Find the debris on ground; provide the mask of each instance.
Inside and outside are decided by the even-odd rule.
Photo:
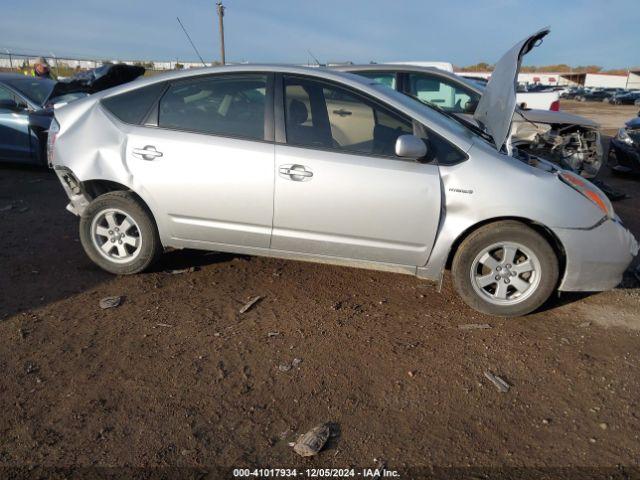
[[[281,364],[278,366],[278,370],[282,372],[287,372],[291,370],[293,368],[298,368],[300,364],[301,364],[303,360],[299,358],[294,358],[291,363],[287,363]]]
[[[300,435],[296,442],[292,445],[295,452],[301,456],[305,457],[317,455],[324,446],[330,435],[331,431],[329,423],[324,423],[314,428],[302,435]]]
[[[194,266],[190,267],[181,269],[177,269],[165,270],[165,273],[176,275],[175,274],[191,273],[199,270],[199,268]]]
[[[275,332],[268,332],[267,336],[271,338],[271,337],[275,337],[280,336],[280,332],[273,331]]]
[[[27,374],[31,374],[36,373],[39,371],[39,367],[34,363],[29,361],[25,363],[25,373]]]
[[[478,324],[472,323],[470,324],[464,324],[458,325],[458,328],[462,330],[485,329],[489,329],[493,327],[492,326],[488,324]]]
[[[381,478],[381,476],[384,476],[384,473],[387,467],[386,461],[382,459],[378,460],[379,459],[373,458],[374,462],[376,462],[375,473],[372,478],[372,480],[377,480]]]
[[[121,296],[113,296],[111,297],[106,297],[101,299],[99,303],[100,308],[105,309],[114,308],[120,306],[122,303],[123,297]]]
[[[163,323],[157,323],[156,325],[160,327],[165,327],[169,328],[174,326],[169,324]]]
[[[587,322],[583,322],[578,325],[579,328],[585,328],[591,326],[591,322],[589,321],[585,321]]]
[[[0,207],[0,212],[10,211],[13,207],[12,203],[2,207]]]
[[[509,391],[510,386],[505,380],[489,371],[486,371],[484,374],[487,379],[492,382],[501,393],[505,393]]]
[[[253,307],[256,303],[262,299],[262,297],[261,296],[257,296],[253,298],[242,307],[239,311],[240,314],[243,314]]]

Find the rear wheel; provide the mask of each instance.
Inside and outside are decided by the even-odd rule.
[[[116,274],[133,274],[143,271],[153,264],[161,252],[161,246],[156,227],[151,215],[130,193],[122,191],[105,193],[93,200],[82,214],[80,221],[80,234],[81,242],[85,251],[92,261],[108,272]]]
[[[557,256],[545,238],[523,223],[512,221],[505,221],[483,226],[468,236],[460,246],[453,261],[452,270],[453,282],[458,293],[467,304],[478,311],[488,314],[507,317],[525,315],[540,307],[549,297],[555,288],[558,280],[559,270]]]

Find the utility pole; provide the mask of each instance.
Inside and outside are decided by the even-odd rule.
[[[220,44],[221,52],[221,62],[224,66],[226,62],[225,57],[224,29],[223,19],[225,9],[221,0],[216,3],[219,23]]]

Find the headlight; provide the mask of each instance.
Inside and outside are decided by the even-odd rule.
[[[616,136],[616,139],[620,141],[629,145],[633,145],[633,140],[629,135],[626,129],[627,128],[620,128]]]
[[[608,198],[595,186],[578,175],[568,171],[564,171],[559,174],[559,178],[577,191],[589,200],[596,206],[609,218],[613,218],[616,216],[612,205]]]

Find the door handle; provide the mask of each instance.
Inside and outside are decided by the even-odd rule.
[[[150,161],[163,156],[162,152],[156,150],[155,146],[148,145],[143,148],[134,148],[132,151],[133,155],[139,158]]]
[[[282,177],[287,178],[291,180],[298,181],[306,181],[310,180],[313,176],[313,172],[309,170],[303,165],[295,164],[289,165],[281,165],[279,168],[279,172]]]
[[[337,110],[333,110],[333,113],[342,117],[348,116],[352,115],[352,112],[344,109],[341,109]]]

